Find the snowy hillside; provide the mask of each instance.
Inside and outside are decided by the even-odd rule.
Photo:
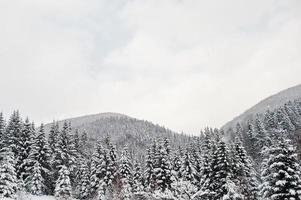
[[[227,123],[222,127],[225,131],[226,130],[231,127],[233,127],[239,122],[244,122],[251,118],[253,115],[258,114],[264,113],[268,109],[272,110],[279,107],[284,105],[287,102],[291,100],[291,101],[301,99],[301,84],[294,87],[289,88],[269,97],[263,100],[243,113]]]
[[[130,149],[133,147],[138,147],[138,149],[145,149],[147,145],[153,138],[164,137],[169,138],[172,144],[179,144],[181,139],[181,143],[188,137],[174,132],[166,128],[152,123],[147,121],[143,120],[136,119],[122,114],[114,113],[102,113],[98,114],[91,115],[68,119],[63,120],[58,122],[60,128],[66,122],[71,123],[73,131],[78,130],[79,134],[86,132],[92,144],[97,140],[101,140],[106,137],[109,136],[112,142],[116,144],[117,147],[126,145],[130,147]],[[45,129],[46,133],[49,133],[51,127],[51,123],[45,125]]]

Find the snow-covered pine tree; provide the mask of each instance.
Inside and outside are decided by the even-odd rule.
[[[83,131],[80,138],[80,149],[81,153],[85,156],[87,156],[88,150],[88,136],[86,131]]]
[[[200,174],[201,179],[200,181],[200,185],[198,186],[202,191],[206,192],[210,190],[209,186],[211,176],[210,178],[210,176],[212,172],[211,166],[212,154],[213,153],[212,150],[213,149],[210,135],[206,135],[204,138],[203,144],[202,147],[202,164]]]
[[[183,151],[179,148],[175,150],[173,154],[172,159],[173,159],[171,164],[172,166],[172,171],[173,177],[177,180],[178,180],[182,178],[181,171],[182,160],[180,151]]]
[[[4,139],[5,134],[4,136],[5,132],[5,120],[4,120],[2,112],[0,112],[0,149],[1,149],[5,146],[3,145],[5,137]]]
[[[15,167],[14,157],[12,152],[8,147],[4,147],[1,151],[1,158],[2,158],[0,162],[0,199],[9,198],[13,198],[16,196],[17,186],[17,179]]]
[[[210,190],[205,194],[208,199],[229,199],[233,200],[236,199],[240,199],[242,198],[240,194],[239,193],[238,189],[233,182],[233,171],[232,167],[233,165],[231,162],[230,156],[228,148],[225,143],[226,142],[220,141],[219,141],[217,145],[217,148],[213,155],[213,156],[211,167],[212,171],[210,178]]]
[[[280,129],[286,130],[286,131],[290,132],[295,130],[295,126],[292,123],[289,117],[285,111],[284,108],[279,108],[278,110],[277,108],[276,115],[278,124],[277,128]]]
[[[234,147],[232,151],[233,155],[233,165],[234,183],[235,183],[239,186],[242,196],[243,194],[243,199],[252,200],[257,200],[258,198],[258,187],[259,183],[257,179],[257,175],[255,170],[252,164],[252,161],[247,154],[239,138],[236,138],[235,141]]]
[[[78,178],[77,179],[76,194],[78,198],[79,199],[84,200],[89,198],[90,194],[90,169],[89,164],[85,161],[83,160],[80,165],[80,169],[78,170],[80,173]]]
[[[279,200],[288,199],[301,200],[301,185],[300,168],[295,149],[291,144],[290,140],[284,138],[284,134],[282,138],[281,136],[278,141],[276,141],[268,151],[269,155],[268,159],[265,160],[264,167],[265,167],[262,172],[262,178],[263,182],[261,190],[261,194],[263,199],[268,199]]]
[[[294,104],[290,101],[284,104],[284,111],[286,112],[292,123],[296,129],[300,128],[301,124],[300,117],[297,112],[296,112],[294,108]]]
[[[272,111],[268,110],[264,113],[263,122],[264,120],[265,129],[267,130],[272,129],[276,129],[277,127],[277,121],[274,116],[275,116],[275,113]]]
[[[55,192],[55,196],[57,200],[71,200],[72,198],[72,189],[70,179],[70,172],[66,166],[61,166],[61,168],[59,172],[59,177],[57,181],[56,182]]]
[[[19,155],[22,151],[19,142],[23,127],[23,122],[20,116],[19,111],[14,111],[10,118],[6,128],[5,141],[5,146],[11,149],[12,152],[16,161],[16,163],[18,163],[19,157]]]
[[[169,193],[171,189],[172,180],[173,180],[171,169],[171,164],[169,158],[169,157],[165,148],[166,147],[160,144],[159,144],[157,148],[158,148],[155,155],[154,154],[155,165],[154,170],[153,168],[155,183],[155,188],[158,192],[159,193]]]
[[[38,162],[40,166],[41,171],[41,175],[45,181],[45,185],[43,187],[42,185],[43,193],[44,194],[51,194],[53,190],[52,178],[51,169],[51,150],[50,150],[48,142],[45,135],[44,126],[45,125],[41,124],[35,138],[30,152],[29,159],[28,163],[33,163],[30,165],[34,166],[35,163]],[[30,173],[33,173],[34,167],[30,169]]]
[[[78,129],[76,129],[74,134],[73,137],[74,148],[77,154],[80,154],[81,150],[80,152],[80,138]]]
[[[119,160],[120,165],[119,169],[119,173],[121,180],[121,185],[122,183],[121,189],[121,193],[120,195],[122,200],[130,200],[132,197],[133,196],[132,191],[132,176],[133,170],[132,172],[132,167],[128,151],[127,147],[124,147],[123,152],[122,150],[120,161]]]
[[[26,177],[25,182],[26,185],[25,186],[28,192],[34,195],[42,195],[46,189],[45,186],[45,180],[42,176],[42,167],[38,161],[35,161],[35,162],[32,169],[30,174]]]
[[[70,179],[73,180],[75,175],[74,171],[75,167],[76,157],[76,153],[73,142],[71,132],[70,134],[70,129],[69,124],[65,121],[61,131],[60,132],[58,140],[56,146],[55,144],[55,149],[53,157],[54,178],[57,179],[59,170],[60,170],[61,166],[66,166],[70,172]]]
[[[32,125],[28,118],[27,117],[24,123],[23,129],[22,129],[19,141],[21,153],[20,151],[19,156],[18,162],[16,166],[17,172],[17,177],[22,179],[24,182],[29,173],[29,171],[32,166],[33,166],[32,163],[29,162],[29,158],[31,150],[33,145],[35,134],[32,128]]]
[[[109,164],[109,156],[107,150],[103,148],[100,141],[98,141],[95,147],[95,148],[94,152],[92,156],[91,167],[91,195],[95,197],[95,196],[99,199],[105,198],[106,195],[109,195],[109,192],[106,190],[111,186],[113,177],[109,169],[108,168]]]
[[[147,191],[152,191],[154,188],[154,162],[153,158],[154,156],[150,148],[148,148],[146,153],[145,166],[144,179],[145,177],[145,185],[144,185]]]
[[[196,185],[196,186],[198,185],[197,178],[197,172],[194,166],[193,161],[191,158],[191,156],[188,149],[187,149],[184,155],[183,161],[181,169],[181,173],[183,181],[188,181],[192,184]]]
[[[49,143],[50,148],[52,152],[53,155],[55,151],[56,150],[56,146],[58,142],[59,136],[59,126],[58,122],[54,121],[53,121],[50,128],[48,141]]]
[[[139,194],[144,193],[144,181],[143,176],[141,170],[141,166],[139,162],[137,161],[135,161],[133,171],[133,193],[135,194]]]

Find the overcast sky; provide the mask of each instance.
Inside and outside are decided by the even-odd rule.
[[[103,112],[114,112],[123,113],[141,119],[146,119],[166,126],[174,130],[195,133],[207,125],[219,127],[262,99],[281,90],[301,83],[301,0],[295,0],[132,0],[0,0],[0,109],[7,115],[14,109],[19,109],[21,113],[38,122]]]

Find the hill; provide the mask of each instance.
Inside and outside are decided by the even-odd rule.
[[[255,115],[264,113],[267,110],[273,110],[282,106],[289,101],[292,101],[301,99],[301,84],[296,86],[295,86],[282,91],[263,100],[258,103],[243,113],[227,123],[221,128],[225,130],[226,130],[231,127],[233,127],[239,122],[245,122],[250,119]]]

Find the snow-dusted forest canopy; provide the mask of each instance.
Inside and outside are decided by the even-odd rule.
[[[13,112],[9,119],[5,120],[1,112],[0,117],[0,198],[24,199],[37,198],[54,199],[137,200],[141,199],[174,200],[207,200],[258,200],[262,199],[289,200],[296,200],[301,199],[301,179],[300,168],[301,142],[300,132],[301,128],[301,101],[288,101],[282,106],[258,115],[227,130],[220,130],[206,127],[198,136],[189,136],[175,133],[167,129],[146,121],[138,120],[122,116],[112,116],[93,122],[94,125],[83,128],[77,125],[73,126],[69,121],[55,122],[49,125],[36,125],[27,118],[23,118],[18,111]]]

